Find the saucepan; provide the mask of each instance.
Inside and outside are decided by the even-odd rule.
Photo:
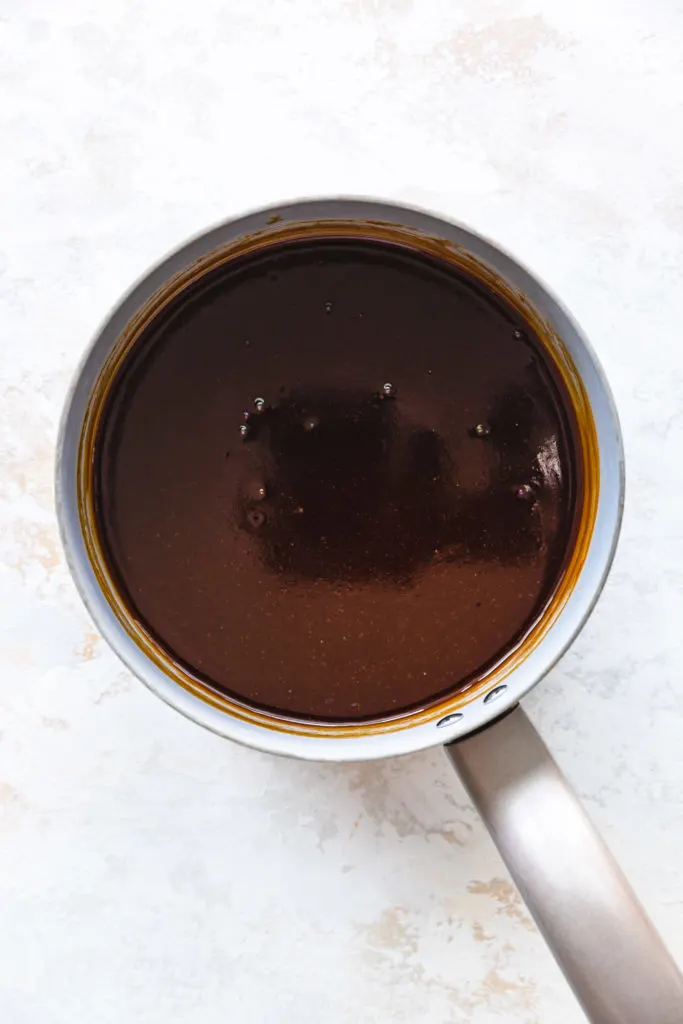
[[[226,222],[191,240],[158,264],[125,296],[101,327],[79,367],[64,411],[57,451],[57,506],[63,543],[74,579],[98,629],[130,669],[158,696],[197,723],[225,737],[273,753],[312,759],[348,761],[394,756],[442,744],[489,829],[512,876],[587,1015],[596,1024],[678,1024],[683,1018],[683,978],[646,914],[518,702],[541,680],[577,636],[600,594],[613,557],[622,515],[624,474],[620,429],[612,397],[596,357],[579,327],[549,290],[515,259],[467,227],[421,210],[365,199],[337,198],[299,201],[256,211]],[[138,629],[118,603],[97,539],[92,508],[92,467],[97,418],[108,385],[131,338],[168,297],[231,252],[321,226],[342,224],[376,237],[400,234],[407,242],[447,255],[504,296],[549,346],[564,378],[580,428],[584,473],[581,519],[562,584],[531,634],[473,688],[395,721],[333,726],[311,722],[286,722],[231,701],[191,680]]]

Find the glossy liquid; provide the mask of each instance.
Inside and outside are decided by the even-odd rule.
[[[470,685],[529,631],[555,588],[572,538],[578,506],[574,422],[567,396],[541,344],[503,302],[448,265],[386,242],[322,239],[281,245],[216,270],[190,288],[147,328],[112,386],[97,444],[97,521],[110,566],[133,611],[177,661],[210,685],[251,705],[292,716],[347,721],[398,714]]]

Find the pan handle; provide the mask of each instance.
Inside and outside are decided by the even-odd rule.
[[[683,977],[627,881],[524,711],[518,705],[513,711],[481,731],[445,747],[449,757],[491,833],[514,880],[588,1018],[594,1024],[680,1024],[683,1020]]]

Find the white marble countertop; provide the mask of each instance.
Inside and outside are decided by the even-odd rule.
[[[1,340],[0,345],[0,1018],[4,1024],[267,1024],[385,1024],[578,1024],[583,1018],[508,879],[498,855],[439,751],[361,767],[291,763],[237,747],[191,725],[134,681],[91,628],[64,565],[55,528],[52,487],[54,437],[65,389],[86,342],[107,309],[146,266],[189,234],[246,207],[310,192],[359,192],[422,204],[462,219],[502,243],[543,276],[582,322],[609,374],[623,421],[629,474],[626,517],[615,569],[594,617],[569,654],[526,705],[619,857],[677,958],[683,962],[683,141],[682,6],[675,0],[577,0],[349,0],[137,2],[133,0],[1,0],[0,5]]]

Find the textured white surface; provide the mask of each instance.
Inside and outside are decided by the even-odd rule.
[[[1,311],[0,375],[0,1019],[8,1024],[173,1024],[349,1022],[579,1024],[582,1017],[507,879],[499,858],[439,751],[361,768],[286,762],[232,746],[181,719],[130,678],[88,625],[60,555],[52,503],[53,444],[64,391],[84,345],[106,310],[151,261],[189,234],[244,207],[311,192],[363,192],[426,205],[463,219],[517,253],[561,295],[590,335],[612,382],[624,425],[629,487],[623,539],[606,593],[580,641],[526,704],[624,865],[673,951],[683,961],[683,353],[682,6],[673,0],[565,4],[559,0],[301,0],[289,3],[211,0],[138,4],[130,0],[0,0],[0,285]]]

